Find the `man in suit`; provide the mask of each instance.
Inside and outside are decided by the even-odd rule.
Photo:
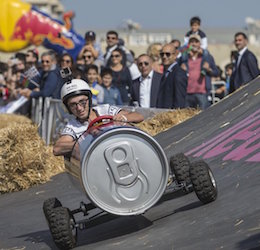
[[[249,51],[247,47],[248,41],[247,35],[242,32],[239,32],[235,34],[235,38],[234,42],[236,47],[238,51],[238,56],[234,66],[234,68],[230,81],[230,93],[234,91],[240,87],[241,86],[249,82],[258,76],[260,73],[257,60],[254,54],[250,51]]]
[[[177,56],[178,52],[175,47],[172,43],[163,46],[162,50],[160,54],[164,68],[164,73],[160,83],[160,87],[157,100],[157,108],[169,108],[167,109],[184,108],[185,106],[185,99],[187,91],[187,76],[184,70],[180,68],[176,61]]]
[[[134,80],[133,83],[131,91],[131,104],[137,105],[145,108],[156,107],[156,103],[159,89],[160,82],[162,75],[162,74],[155,72],[152,68],[152,59],[149,55],[145,54],[143,54],[138,57],[137,61],[137,65],[139,70],[141,74],[141,76]]]

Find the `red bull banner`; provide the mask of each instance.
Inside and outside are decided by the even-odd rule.
[[[49,49],[52,49],[59,53],[67,52],[75,58],[85,44],[84,38],[73,30],[71,19],[74,17],[72,12],[65,13],[63,17],[63,22],[53,18],[29,4],[18,0],[0,0],[0,7],[1,11],[0,20],[0,51],[10,52],[22,49],[32,44],[37,46],[42,45]]]

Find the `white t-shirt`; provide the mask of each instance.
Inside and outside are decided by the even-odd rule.
[[[61,135],[68,135],[72,136],[74,140],[80,137],[82,133],[84,133],[87,129],[89,125],[89,122],[87,121],[83,123],[76,119],[71,119],[65,126],[62,132],[61,131]],[[106,115],[111,115],[113,116],[117,114],[121,111],[121,108],[107,104],[103,104],[105,105],[101,105],[93,107],[93,110],[95,110],[99,116]]]

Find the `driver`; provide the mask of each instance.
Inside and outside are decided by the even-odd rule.
[[[76,141],[82,133],[86,131],[88,127],[90,122],[99,116],[104,115],[109,115],[113,116],[113,119],[117,121],[128,122],[139,122],[143,121],[144,117],[140,113],[134,112],[129,112],[125,110],[115,106],[110,106],[109,104],[105,104],[98,106],[92,107],[92,94],[89,86],[84,80],[78,79],[73,79],[73,80],[66,82],[63,86],[61,90],[61,98],[63,102],[70,114],[73,114],[76,118],[70,120],[61,133],[60,137],[55,144],[53,148],[53,154],[56,156],[65,155],[71,152]]]

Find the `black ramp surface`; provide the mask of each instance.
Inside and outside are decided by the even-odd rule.
[[[260,127],[260,80],[259,78],[224,100],[193,118],[155,137],[165,150],[168,157],[183,151],[191,161],[203,159],[209,164],[217,181],[219,194],[215,202],[205,205],[200,202],[194,193],[183,196],[180,192],[164,196],[159,203],[143,215],[130,217],[106,217],[100,219],[95,226],[79,232],[77,249],[113,250],[132,249],[186,250],[236,249],[241,250],[260,249],[260,163],[259,131]],[[74,185],[69,176],[65,173],[54,177],[51,182],[20,192],[0,196],[0,249],[56,249],[42,212],[42,204],[45,199],[55,196],[59,198],[64,206],[74,209],[78,207],[80,201],[86,198],[84,193]]]

